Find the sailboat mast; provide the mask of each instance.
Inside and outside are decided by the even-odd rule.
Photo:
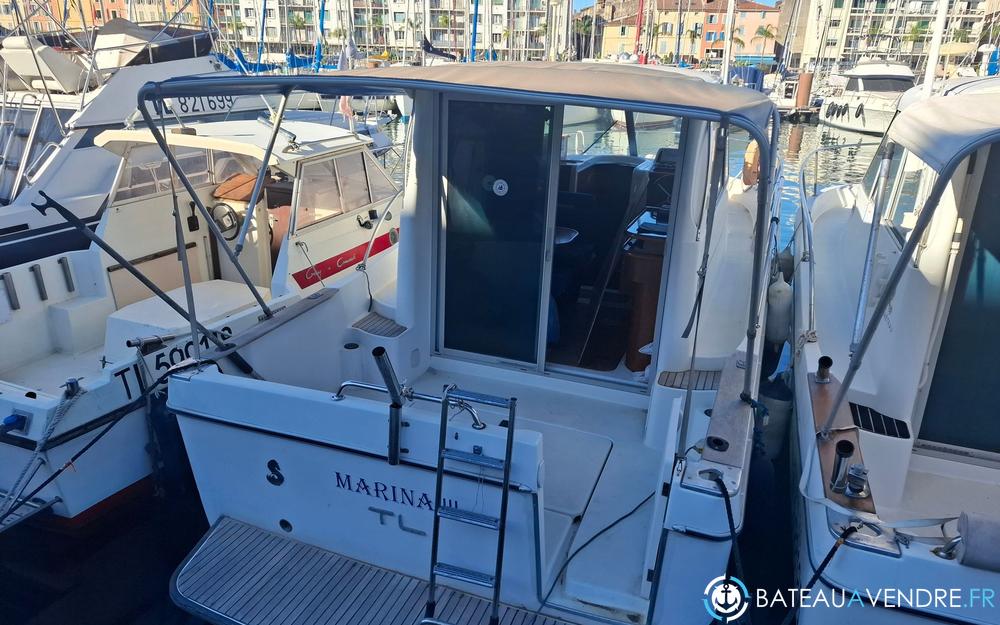
[[[728,0],[723,32],[724,40],[723,56],[721,68],[722,80],[723,84],[729,84],[730,80],[729,76],[732,48],[732,36],[735,18],[736,0]]]
[[[315,48],[314,61],[314,71],[318,72],[321,68],[323,52],[323,46],[324,30],[326,6],[326,0],[320,0],[318,15],[318,23]]]
[[[476,43],[478,28],[479,4],[479,0],[474,0],[473,9],[473,14],[471,22],[471,35],[469,49],[470,62],[475,62],[476,54]]]
[[[937,11],[931,43],[926,62],[923,93],[925,97],[930,97],[933,92],[934,82],[943,39],[944,31],[948,13],[948,0],[938,0]]]

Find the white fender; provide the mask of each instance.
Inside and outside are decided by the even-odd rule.
[[[768,309],[765,330],[765,340],[770,343],[780,345],[787,340],[791,324],[792,302],[792,289],[780,273],[775,281],[769,286],[767,294]]]

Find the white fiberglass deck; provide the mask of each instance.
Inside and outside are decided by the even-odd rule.
[[[177,571],[171,585],[171,595],[178,604],[210,622],[247,625],[415,625],[423,618],[428,584],[422,580],[368,564],[294,540],[288,535],[279,535],[224,516]],[[490,616],[490,605],[487,600],[445,587],[438,587],[436,619],[458,625],[486,625]],[[509,606],[500,606],[500,625],[565,625],[565,622]]]
[[[439,394],[444,385],[456,383],[462,389],[518,398],[518,428],[541,432],[543,449],[547,553],[551,554],[543,575],[546,589],[567,555],[642,502],[655,489],[663,453],[644,444],[647,395],[578,384],[530,374],[511,373],[508,381],[491,368],[481,376],[479,365],[441,359],[416,380],[408,381],[417,391]],[[599,537],[573,560],[552,596],[554,603],[581,602],[631,614],[644,614],[646,607],[641,588],[646,542],[653,506],[649,501],[638,512]],[[479,415],[488,423],[498,423],[507,414],[482,408]],[[469,418],[464,413],[455,419]]]

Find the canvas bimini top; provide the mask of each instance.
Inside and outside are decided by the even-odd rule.
[[[675,72],[652,72],[637,66],[587,63],[530,62],[451,63],[428,67],[402,66],[344,71],[323,75],[241,77],[228,79],[180,78],[147,84],[139,95],[140,99],[208,94],[247,95],[288,92],[298,89],[327,94],[388,95],[410,90],[428,90],[448,93],[487,96],[520,96],[536,100],[608,108],[622,108],[645,112],[692,116],[715,120],[726,117],[742,119],[738,126],[754,125],[764,137],[768,123],[774,118],[774,104],[761,93],[748,89],[711,83]]]
[[[972,151],[986,144],[1000,141],[1000,98],[994,93],[977,93],[942,97],[934,97],[913,103],[898,115],[889,128],[889,139],[910,151],[935,170],[941,173],[954,161],[963,159]]]

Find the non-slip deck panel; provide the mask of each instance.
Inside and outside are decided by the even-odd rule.
[[[375,312],[371,312],[361,319],[354,323],[352,327],[377,336],[390,337],[394,337],[398,336],[404,332],[406,328],[392,320],[382,316]]]
[[[175,573],[171,586],[171,597],[183,608],[210,622],[225,625],[415,625],[423,618],[428,587],[425,581],[368,564],[223,516]],[[439,586],[435,619],[458,625],[487,625],[489,618],[489,601],[473,595]],[[563,621],[535,614],[531,611],[505,606],[501,609],[501,625],[569,625]]]
[[[689,382],[693,377],[692,390],[718,390],[721,378],[721,371],[705,370],[687,370],[683,371],[664,371],[660,372],[658,382],[662,386],[681,389],[687,389]]]

